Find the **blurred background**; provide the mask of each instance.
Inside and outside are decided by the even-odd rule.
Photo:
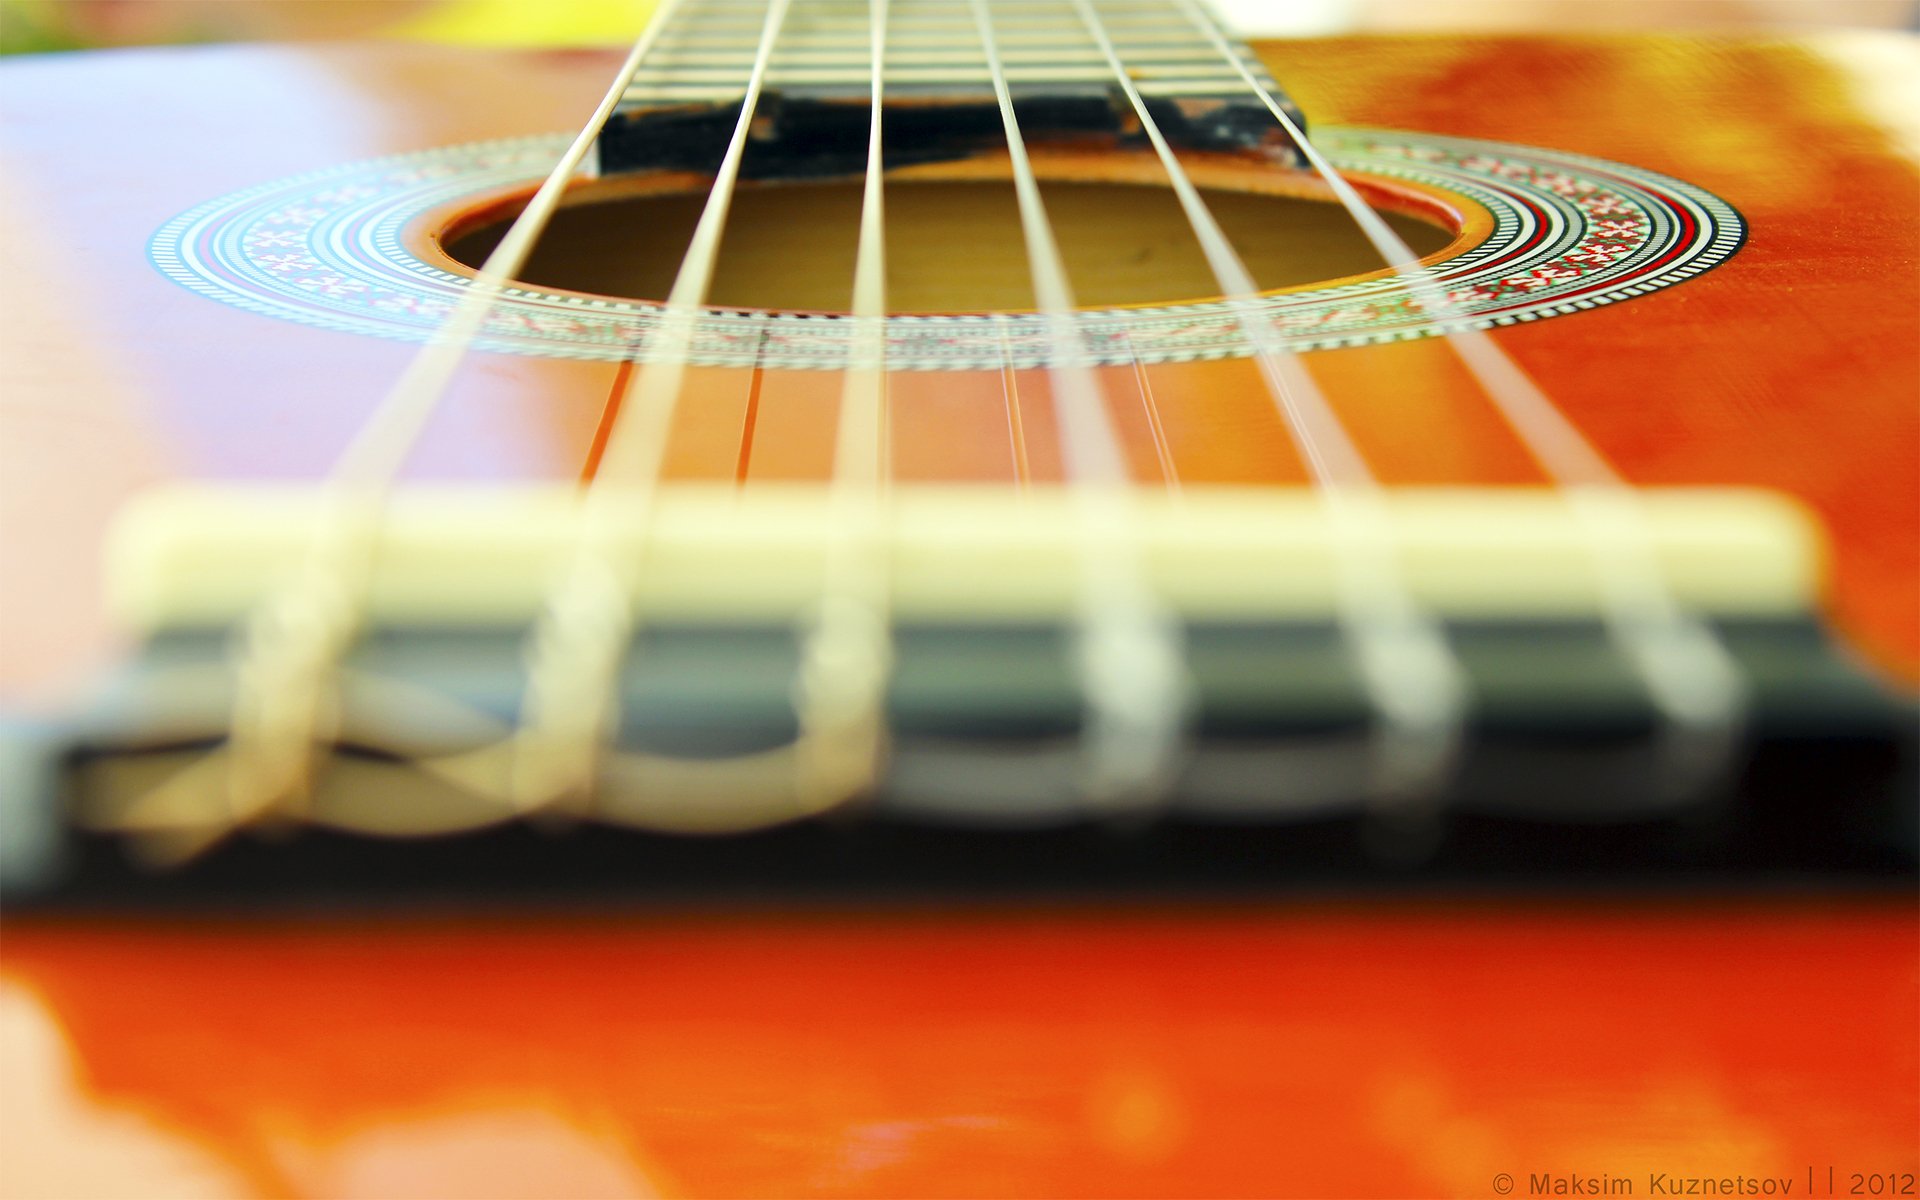
[[[656,0],[126,0],[0,0],[0,53],[24,53],[107,46],[229,40],[265,40],[386,36],[501,44],[579,44],[625,42],[646,18]],[[1536,29],[1895,28],[1920,29],[1920,0],[1216,0],[1216,6],[1236,28],[1252,36],[1324,35],[1345,32],[1439,29],[1527,30]]]

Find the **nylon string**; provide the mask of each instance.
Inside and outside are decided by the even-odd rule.
[[[528,645],[529,680],[514,754],[512,792],[528,811],[592,793],[617,721],[616,682],[637,621],[631,596],[642,555],[619,544],[621,528],[644,528],[654,506],[668,438],[682,392],[695,328],[706,302],[753,121],[773,53],[793,0],[773,0],[766,12],[739,113],[707,199],[663,309],[656,342],[629,381],[599,467],[581,502],[581,529],[574,560],[536,624]]]
[[[830,490],[830,531],[819,607],[803,623],[794,701],[800,731],[789,745],[712,760],[685,759],[614,749],[615,678],[630,650],[637,614],[630,599],[644,547],[613,545],[614,527],[642,530],[661,482],[664,448],[681,392],[692,323],[704,306],[753,111],[787,13],[770,10],[742,116],[672,293],[682,338],[634,384],[641,421],[620,428],[583,505],[592,517],[570,580],[557,594],[532,641],[528,716],[511,747],[511,786],[518,812],[588,800],[594,816],[635,827],[686,832],[743,831],[818,814],[872,788],[883,750],[885,693],[892,659],[888,615],[884,461],[885,238],[882,152],[886,18],[885,0],[870,0],[870,125],[848,361]],[[428,764],[428,768],[485,793],[498,763],[484,751],[464,761]]]
[[[849,356],[838,417],[830,503],[832,526],[821,604],[803,639],[797,701],[804,753],[801,764],[803,790],[827,803],[871,787],[884,743],[884,704],[892,657],[889,627],[886,384],[887,315],[883,129],[884,80],[889,0],[869,0],[871,70],[870,119],[852,297]]]
[[[1184,744],[1190,692],[1177,625],[1163,612],[1148,586],[1135,537],[1136,516],[1126,464],[1086,345],[1074,316],[1077,304],[1021,132],[987,0],[970,0],[1006,138],[1036,303],[1045,323],[1053,397],[1065,469],[1081,530],[1078,666],[1087,710],[1083,738],[1086,794],[1097,804],[1124,805],[1156,797],[1168,786]]]
[[[1071,1],[1118,81],[1159,158],[1229,306],[1254,349],[1257,366],[1325,502],[1334,531],[1338,615],[1355,654],[1379,726],[1373,795],[1384,811],[1403,811],[1406,804],[1436,793],[1456,757],[1467,715],[1464,673],[1435,620],[1411,595],[1397,562],[1391,518],[1378,485],[1356,445],[1297,356],[1288,349],[1260,307],[1258,286],[1191,180],[1135,84],[1101,18],[1090,0]]]
[[[1255,93],[1415,298],[1438,323],[1451,347],[1555,484],[1565,490],[1573,512],[1588,532],[1603,602],[1602,618],[1610,637],[1635,666],[1668,726],[1669,791],[1680,797],[1697,791],[1730,766],[1745,723],[1746,697],[1738,666],[1716,631],[1680,605],[1661,572],[1644,509],[1635,492],[1565,414],[1486,332],[1474,326],[1451,301],[1439,279],[1305,136],[1264,83],[1246,65],[1209,14],[1196,0],[1175,1]]]
[[[455,306],[367,418],[328,476],[326,503],[300,570],[250,615],[235,645],[233,714],[227,743],[136,801],[127,817],[147,828],[146,850],[162,861],[194,855],[235,826],[257,818],[277,804],[303,795],[311,775],[315,747],[331,741],[337,719],[332,680],[338,661],[358,631],[387,494],[507,285],[517,277],[625,92],[686,0],[665,0],[635,43],[591,116],[483,264]],[[207,795],[219,795],[224,811],[206,812]]]

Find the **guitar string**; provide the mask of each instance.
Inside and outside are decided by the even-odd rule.
[[[643,553],[621,534],[651,527],[673,422],[683,391],[698,322],[704,311],[746,149],[772,57],[793,0],[772,0],[766,10],[738,116],[699,218],[664,305],[656,337],[646,359],[631,376],[597,474],[580,501],[578,536],[572,562],[535,624],[527,646],[528,678],[519,729],[514,738],[511,790],[517,806],[526,811],[589,798],[615,732],[620,671],[638,619],[632,592]]]
[[[1399,566],[1392,514],[1360,450],[1297,355],[1290,351],[1260,307],[1260,289],[1187,173],[1133,79],[1100,14],[1089,0],[1070,2],[1118,82],[1159,159],[1229,307],[1253,349],[1258,370],[1312,476],[1330,522],[1336,582],[1336,616],[1353,651],[1376,722],[1376,750],[1370,793],[1376,816],[1405,824],[1418,819],[1426,803],[1437,795],[1458,755],[1467,718],[1465,673],[1434,616],[1412,595]]]
[[[792,697],[799,730],[787,745],[709,760],[622,749],[617,745],[617,675],[628,660],[640,616],[634,600],[657,498],[664,489],[664,455],[685,382],[693,325],[703,311],[752,122],[788,13],[769,9],[739,121],[671,292],[678,334],[629,381],[634,402],[609,438],[602,466],[581,502],[585,535],[577,543],[573,570],[553,596],[528,642],[530,685],[520,730],[503,744],[415,765],[481,795],[498,795],[503,772],[514,815],[570,804],[599,819],[656,831],[739,832],[819,814],[871,788],[884,748],[884,704],[892,651],[886,612],[887,571],[880,486],[883,475],[885,266],[880,103],[870,103],[868,166],[855,275],[857,328],[852,332],[828,516],[845,518],[828,532],[820,606],[797,632],[800,656]],[[880,0],[869,0],[870,100],[879,101],[884,84],[885,12]],[[619,554],[621,532],[636,536]]]
[[[849,518],[830,527],[821,607],[806,631],[795,705],[803,731],[787,753],[744,756],[704,770],[637,755],[628,755],[621,767],[653,767],[650,782],[667,784],[666,791],[721,790],[735,795],[798,792],[805,811],[820,811],[870,786],[879,759],[884,686],[891,655],[885,615],[887,559],[883,551],[883,487],[888,473],[884,443],[885,249],[882,138],[886,0],[869,0],[872,75],[867,166],[851,315],[858,319],[849,342],[848,375],[837,437],[832,508]],[[456,783],[478,800],[496,804],[400,824],[390,812],[384,831],[445,834],[477,828],[523,812],[501,777],[511,775],[511,740],[478,751],[412,760],[427,777]],[[640,812],[628,824],[706,831],[746,828],[802,814],[768,803],[747,814]],[[406,687],[368,689],[375,681],[355,678],[359,702],[391,706]],[[413,705],[432,704],[430,697],[413,694]]]
[[[1130,478],[1104,393],[1076,318],[1077,304],[1019,123],[987,0],[969,0],[1006,138],[1034,294],[1049,346],[1049,375],[1063,462],[1080,537],[1080,586],[1076,660],[1086,710],[1083,725],[1083,793],[1095,805],[1125,807],[1159,799],[1168,787],[1185,746],[1191,703],[1180,631],[1147,585]]]
[[[1717,632],[1676,598],[1659,563],[1657,542],[1638,494],[1571,420],[1485,331],[1474,326],[1452,301],[1438,277],[1313,145],[1264,83],[1247,66],[1205,7],[1194,0],[1175,0],[1268,110],[1407,288],[1413,301],[1431,314],[1457,356],[1555,484],[1586,531],[1601,596],[1601,617],[1609,637],[1637,670],[1665,725],[1666,792],[1677,801],[1698,795],[1731,770],[1744,734],[1747,697],[1739,666]]]
[[[736,126],[667,304],[661,331],[638,375],[631,374],[613,410],[621,414],[603,446],[599,469],[579,500],[582,531],[571,567],[530,636],[526,718],[508,738],[473,751],[412,760],[417,769],[497,805],[428,821],[418,833],[476,827],[578,799],[593,799],[593,815],[636,827],[705,832],[745,830],[825,811],[869,787],[879,762],[884,691],[891,651],[884,618],[885,560],[876,556],[884,329],[884,230],[879,188],[879,104],[874,105],[869,143],[870,181],[863,203],[862,251],[856,262],[857,310],[866,319],[851,352],[835,510],[866,521],[849,520],[837,545],[830,536],[821,607],[804,634],[794,702],[802,731],[788,747],[716,760],[690,760],[643,753],[605,754],[614,708],[613,675],[627,656],[637,618],[631,597],[642,557],[634,547],[619,555],[621,531],[646,530],[661,483],[667,437],[684,385],[695,323],[703,312],[751,124],[789,6],[770,7]],[[884,65],[885,24],[882,0],[870,0],[873,64]],[[592,786],[602,779],[620,783],[618,806]],[[885,73],[878,69],[871,86],[877,100]]]
[[[681,770],[677,783],[705,785],[705,789],[758,794],[796,790],[785,778],[802,770],[801,792],[826,797],[807,806],[813,810],[829,806],[860,788],[871,777],[877,757],[879,697],[889,656],[883,639],[877,649],[871,632],[884,621],[860,620],[861,605],[849,602],[873,591],[849,580],[850,575],[861,574],[850,552],[838,551],[833,573],[839,588],[824,606],[806,643],[798,706],[806,734],[793,747],[810,753],[798,756],[754,756],[731,771]],[[512,812],[539,806],[539,794],[529,803],[524,775],[503,788],[493,784],[502,773],[500,754],[487,750],[416,762],[428,774],[460,783],[478,795],[508,796],[513,799]],[[687,358],[690,322],[673,319],[693,315],[703,298],[687,301],[687,296],[704,290],[704,283],[688,282],[669,305],[668,334],[659,348],[669,365],[665,374],[671,377]],[[688,279],[703,273],[710,277],[724,220],[724,206],[737,173],[739,152],[737,145],[723,186],[715,190],[722,207],[710,212],[689,253],[696,267]],[[864,239],[868,252],[861,273],[862,308],[870,317],[876,310],[884,315],[884,295],[875,298],[874,280],[884,283],[884,265],[871,254],[871,247],[882,239],[878,209],[870,209]],[[711,816],[660,820],[659,824],[676,827],[753,826],[792,814],[756,812],[743,821],[736,815],[731,822]],[[850,393],[859,399],[847,412],[873,414],[871,383],[880,377],[878,365],[869,370],[851,372]],[[597,481],[615,479],[621,472],[622,448],[635,445],[630,422],[626,436],[605,448]],[[539,763],[540,751],[537,740],[530,755],[525,738],[515,738],[505,774],[513,776],[515,766],[524,772],[529,758]],[[558,608],[590,619],[598,615],[561,589]],[[770,11],[764,48],[772,45],[782,15]],[[593,632],[623,642],[616,627],[602,620]],[[580,756],[565,754],[554,760],[576,769],[581,756],[591,760],[591,753]],[[876,64],[885,41],[876,24]],[[482,814],[470,824],[486,824],[502,814]],[[642,404],[641,409],[659,413],[660,404]],[[655,396],[677,393],[677,386],[656,391]],[[754,99],[743,109],[743,128]],[[850,430],[848,441],[858,443],[859,433]],[[797,757],[796,768],[788,768],[788,759]],[[567,665],[553,670],[564,678]],[[766,64],[762,61],[757,73],[763,77]],[[839,507],[845,512],[851,505],[844,500]],[[657,437],[650,442],[657,448],[663,441]],[[865,473],[870,481],[874,476],[870,466]],[[537,652],[535,678],[540,678]],[[757,779],[760,786],[744,786]],[[853,415],[856,430],[860,417]]]
[[[801,732],[802,793],[820,805],[870,789],[885,749],[884,707],[893,654],[889,620],[890,514],[886,372],[887,318],[883,108],[890,0],[869,0],[870,114],[850,316],[851,324],[848,364],[841,395],[830,487],[829,545],[820,608],[802,639],[801,670],[796,696]]]
[[[882,115],[887,24],[884,0],[869,0],[868,19],[871,61],[869,134],[849,348],[829,491],[827,541],[819,606],[799,631],[800,660],[792,697],[799,728],[792,743],[709,761],[614,750],[594,769],[599,754],[612,740],[614,678],[639,618],[630,596],[644,547],[616,559],[613,545],[582,541],[581,581],[594,592],[559,597],[532,643],[530,697],[567,723],[545,745],[537,709],[514,742],[516,807],[522,812],[574,796],[592,799],[592,815],[636,827],[711,832],[747,830],[818,814],[872,788],[885,745],[884,706],[892,655],[888,621],[884,431],[886,306]],[[588,502],[604,496],[609,514],[641,527],[663,482],[664,452],[681,391],[687,344],[668,345],[664,369],[636,383],[641,421],[617,431]],[[704,306],[749,125],[745,112],[725,163],[675,286],[676,305],[690,324]],[[785,15],[770,14],[758,66],[767,75]],[[605,587],[617,561],[631,573]],[[628,786],[594,790],[595,778]],[[760,93],[748,88],[748,113]]]
[[[882,732],[879,712],[891,653],[884,612],[884,562],[861,550],[860,528],[874,529],[872,450],[879,426],[879,369],[868,379],[858,369],[850,375],[836,460],[836,509],[864,508],[866,520],[843,521],[838,547],[830,547],[829,591],[809,637],[799,690],[803,735],[795,745],[801,768],[812,766],[812,797],[783,811],[760,809],[723,821],[707,813],[701,828],[744,828],[814,812],[844,799],[872,778]],[[1083,642],[1094,650],[1082,654],[1090,703],[1106,706],[1089,720],[1088,793],[1117,798],[1154,790],[1168,772],[1179,741],[1179,698],[1158,680],[1179,670],[1177,651],[1152,658],[1137,643],[1138,627],[1115,623],[1103,614],[1099,629]],[[863,205],[864,265],[857,265],[862,323],[884,337],[884,262],[875,251],[881,241],[878,171],[869,174],[867,200]],[[708,796],[732,795],[736,808],[741,787],[760,768],[775,768],[784,761],[778,753],[732,757],[696,780],[682,764],[680,786],[702,783]],[[578,766],[589,732],[582,726],[573,730],[573,745],[543,754],[547,763]],[[1105,606],[1124,596],[1116,571],[1105,570],[1088,589]],[[613,614],[602,611],[584,625],[602,637]],[[551,778],[534,790],[532,803],[552,803]],[[570,715],[580,712],[582,696],[578,693],[561,697]],[[869,463],[856,474],[841,475],[841,465],[862,458]],[[663,425],[638,444],[660,450]],[[870,162],[876,163],[880,134],[870,126]],[[876,67],[884,75],[883,38],[876,45]],[[659,463],[651,461],[641,471],[642,478],[653,480]],[[1105,540],[1117,545],[1120,533],[1113,529]],[[563,786],[579,788],[581,779],[563,780]],[[838,729],[840,745],[824,734]],[[616,760],[630,766],[635,755]],[[1118,463],[1117,445],[1109,456]]]
[[[232,715],[226,743],[139,797],[125,816],[148,831],[145,849],[158,860],[192,857],[236,826],[255,820],[307,787],[317,746],[332,739],[331,679],[360,626],[388,493],[498,302],[521,270],[639,70],[687,0],[665,0],[637,39],[592,114],[483,263],[456,304],[362,424],[328,476],[323,507],[298,571],[257,606],[245,622],[232,653]]]

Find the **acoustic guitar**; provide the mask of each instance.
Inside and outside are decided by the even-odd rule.
[[[627,54],[341,44],[116,51],[19,59],[0,66],[5,218],[6,732],[0,762],[6,1188],[15,1195],[1915,1195],[1920,1160],[1920,918],[1916,917],[1915,681],[1920,679],[1920,213],[1907,37],[1235,39],[1194,0],[670,0]]]

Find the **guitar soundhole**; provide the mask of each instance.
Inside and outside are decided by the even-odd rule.
[[[1034,307],[1013,191],[1002,181],[913,181],[888,184],[889,307],[900,313],[1019,311]],[[844,312],[849,306],[861,195],[853,182],[746,186],[736,195],[710,298],[716,306],[784,311]],[[1168,189],[1132,184],[1050,182],[1046,201],[1083,307],[1178,304],[1216,295],[1218,290],[1183,213]],[[521,278],[538,287],[613,297],[656,300],[666,295],[705,200],[704,192],[652,193],[586,188],[558,213]],[[1208,203],[1264,288],[1292,288],[1379,270],[1379,258],[1338,205],[1321,199],[1217,189],[1206,192]],[[1456,241],[1459,226],[1440,205],[1375,194],[1389,205],[1388,221],[1423,256]],[[462,264],[478,267],[500,238],[524,199],[469,215],[443,238],[446,251]]]

